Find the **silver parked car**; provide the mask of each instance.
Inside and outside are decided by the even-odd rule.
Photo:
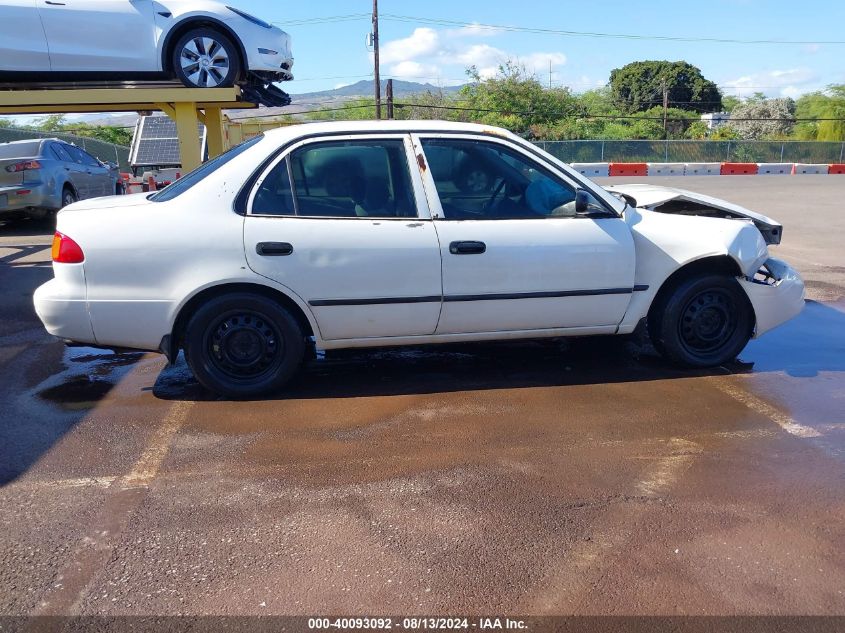
[[[76,146],[54,138],[47,138],[0,143],[0,217],[17,216],[40,218],[78,200],[122,193],[122,184],[117,164],[104,163]]]

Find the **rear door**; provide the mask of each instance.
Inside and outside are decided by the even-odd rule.
[[[89,177],[89,193],[91,197],[106,196],[115,193],[109,168],[103,164],[97,159],[83,150],[77,148],[82,157],[83,164]]]
[[[441,246],[444,302],[437,334],[580,328],[599,333],[615,331],[626,310],[634,290],[635,253],[632,236],[624,220],[593,197],[589,213],[575,213],[575,198],[579,185],[506,140],[452,135],[421,135],[414,140],[418,151],[426,153],[425,183]]]
[[[49,47],[52,71],[102,71],[137,72],[158,70],[156,38],[152,0],[38,0],[38,7]]]
[[[244,225],[244,244],[248,264],[254,271],[289,288],[306,301],[316,318],[323,340],[330,340],[429,335],[436,329],[441,303],[440,248],[422,189],[419,169],[410,169],[411,146],[408,135],[354,135],[300,143],[269,167],[254,185]]]
[[[67,155],[70,160],[66,165],[66,169],[71,183],[76,190],[79,200],[94,197],[96,194],[92,192],[91,175],[89,166],[86,166],[83,158],[84,152],[75,146],[66,143],[62,143],[59,148]]]
[[[33,72],[50,71],[50,66],[47,41],[36,4],[45,0],[3,0],[0,4],[0,25],[2,25],[2,37],[0,37],[0,71],[29,71]]]

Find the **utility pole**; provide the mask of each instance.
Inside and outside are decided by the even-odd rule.
[[[553,60],[549,59],[549,89],[553,88],[552,87],[552,61]]]
[[[668,107],[668,87],[666,79],[664,78],[661,83],[662,87],[663,101],[663,119],[664,139],[668,139],[667,127]]]
[[[378,0],[373,0],[372,25],[372,29],[374,53],[374,85],[375,107],[375,119],[381,119],[381,105],[380,84],[379,61],[379,43],[378,20]]]
[[[388,120],[394,120],[394,106],[393,83],[393,78],[388,78],[386,84],[387,115]]]

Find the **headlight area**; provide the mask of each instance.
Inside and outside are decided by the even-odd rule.
[[[804,283],[799,273],[785,262],[774,258],[768,258],[753,276],[739,279],[740,283],[747,295],[755,313],[756,324],[754,334],[755,338],[799,314],[804,307],[805,288]]]

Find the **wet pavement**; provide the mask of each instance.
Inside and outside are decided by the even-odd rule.
[[[794,263],[808,279],[808,305],[799,318],[751,343],[736,364],[697,373],[671,368],[639,341],[612,338],[345,352],[311,364],[284,394],[256,402],[214,400],[196,384],[182,360],[168,368],[160,356],[64,347],[43,332],[30,307],[32,290],[49,277],[49,225],[21,222],[0,226],[0,402],[0,614],[491,614],[845,614],[845,257],[843,253],[845,178],[809,177],[652,179],[732,199],[784,222],[784,244],[772,252]]]

